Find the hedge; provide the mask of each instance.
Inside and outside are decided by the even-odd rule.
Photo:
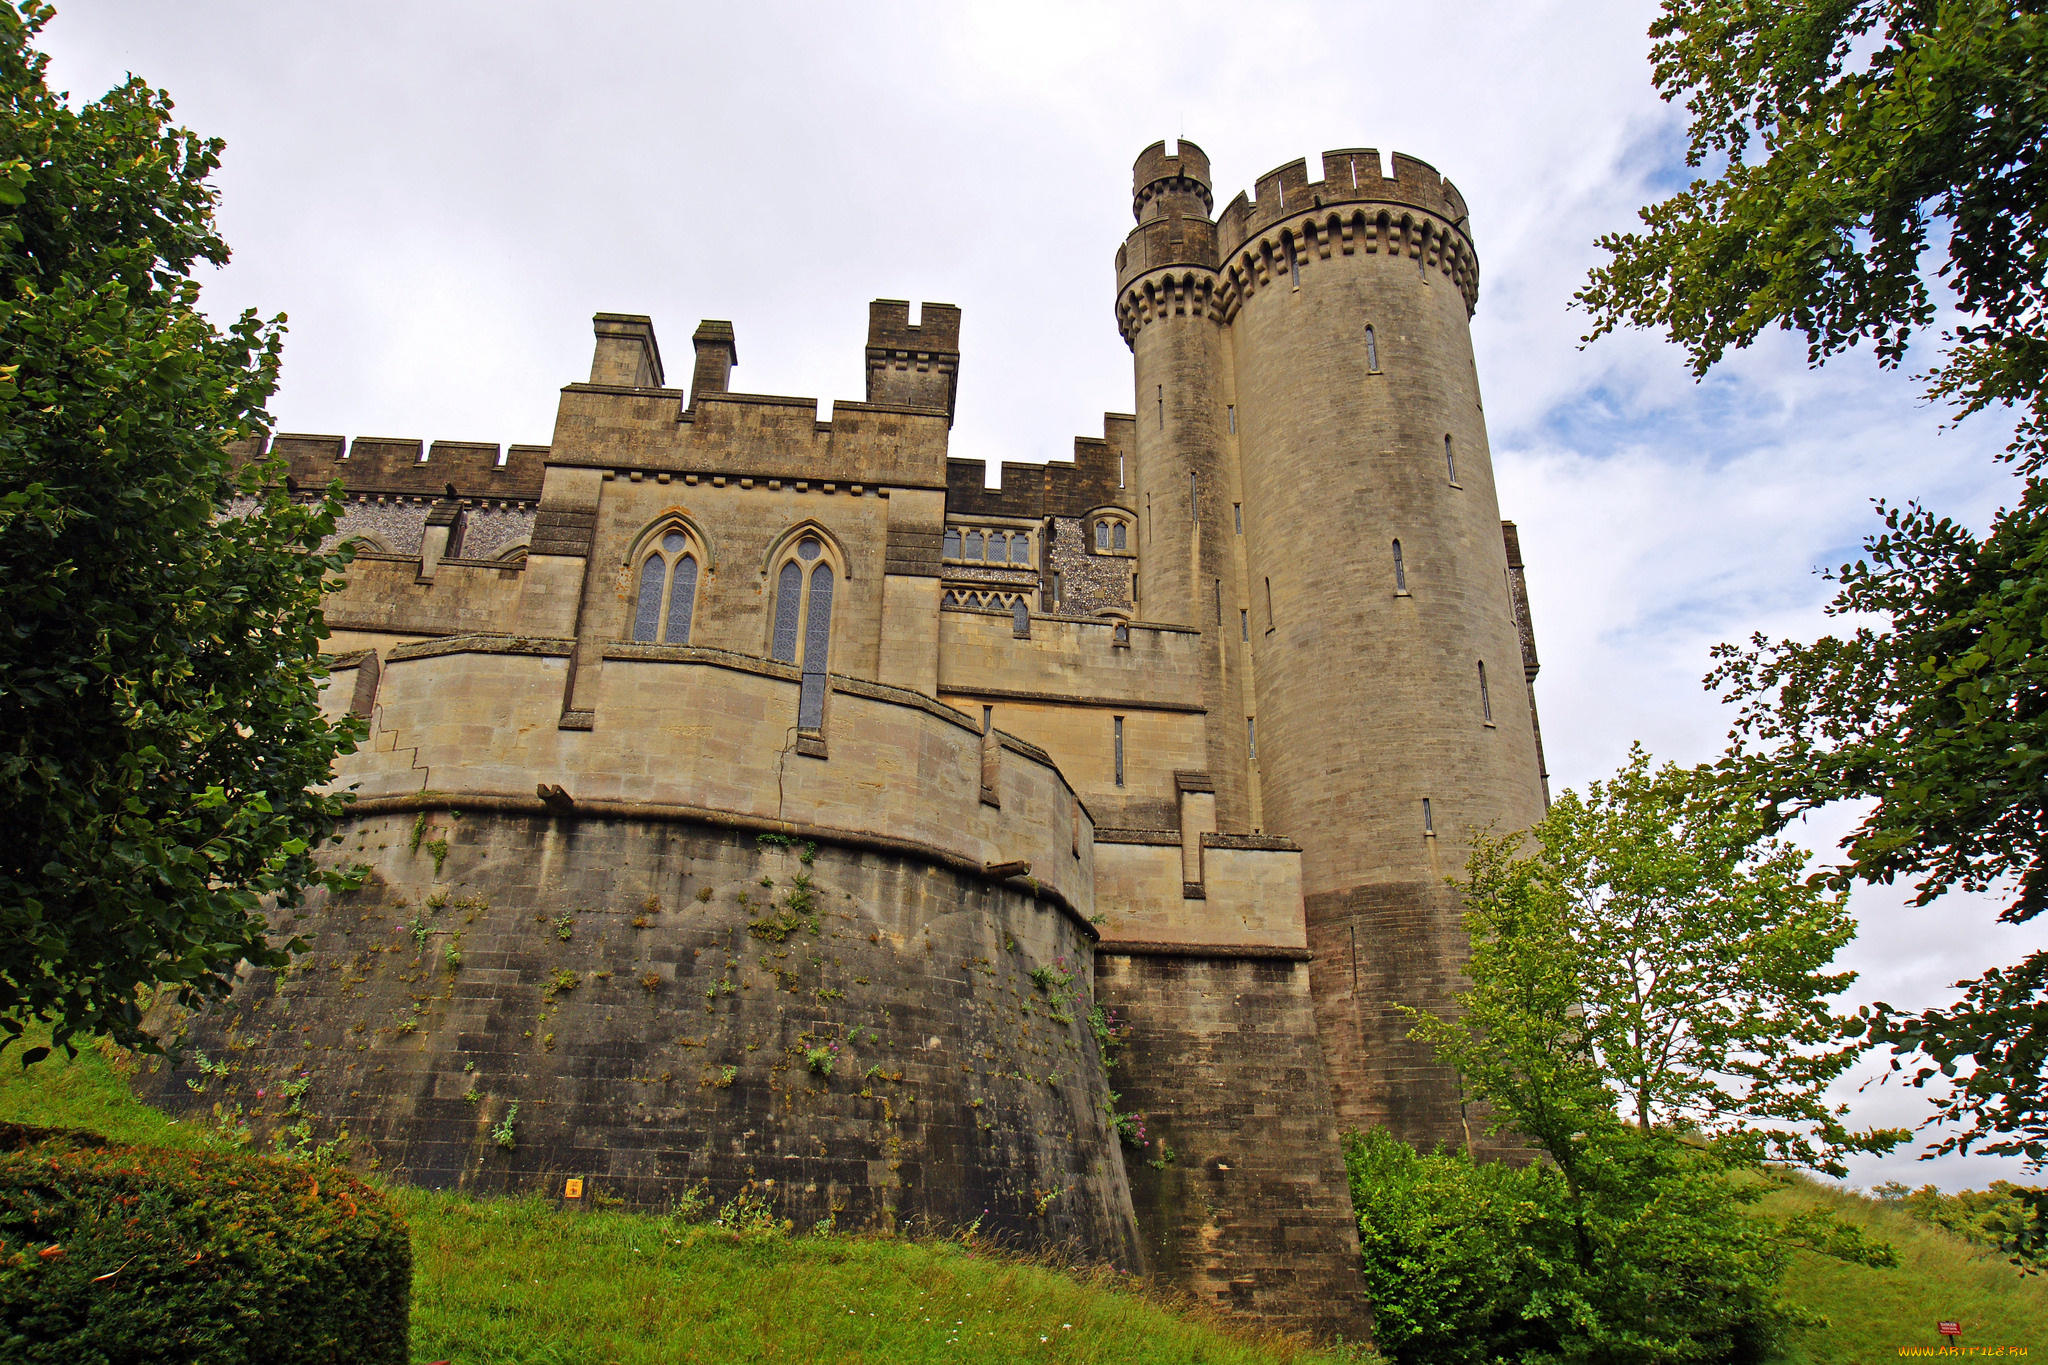
[[[141,1365],[182,1360],[237,1365],[301,1362],[347,1365],[406,1365],[411,1257],[407,1229],[375,1190],[335,1169],[261,1157],[117,1146],[94,1134],[0,1123],[0,1360],[75,1365]]]

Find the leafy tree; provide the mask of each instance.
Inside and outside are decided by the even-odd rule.
[[[1656,768],[1638,746],[1613,780],[1562,796],[1521,850],[1522,836],[1478,839],[1464,889],[1472,954],[1454,1018],[1412,1011],[1415,1037],[1429,1042],[1491,1113],[1492,1131],[1517,1131],[1551,1159],[1517,1175],[1477,1168],[1463,1154],[1436,1155],[1416,1169],[1358,1139],[1349,1148],[1364,1253],[1376,1291],[1392,1296],[1393,1353],[1401,1362],[1766,1360],[1788,1328],[1809,1321],[1779,1291],[1792,1251],[1803,1248],[1870,1265],[1893,1265],[1895,1256],[1820,1213],[1775,1222],[1749,1210],[1770,1186],[1753,1174],[1758,1161],[1775,1157],[1838,1172],[1842,1151],[1889,1149],[1904,1132],[1848,1133],[1821,1092],[1861,1051],[1827,1001],[1852,978],[1826,969],[1852,931],[1841,900],[1803,877],[1805,854],[1768,836],[1764,818],[1746,805],[1721,801],[1712,769]],[[1447,1311],[1487,1347],[1479,1354],[1400,1332],[1426,1311]]]
[[[78,108],[45,84],[47,60],[32,44],[53,10],[32,0],[0,8],[0,592],[0,968],[0,1048],[20,1037],[27,1020],[48,1020],[56,1044],[83,1030],[143,1048],[139,987],[169,985],[188,1003],[226,992],[238,962],[281,965],[288,946],[268,942],[263,898],[290,905],[310,886],[334,878],[311,861],[341,802],[314,790],[357,734],[353,722],[328,723],[319,706],[322,587],[349,554],[320,552],[339,507],[334,499],[295,506],[276,467],[236,468],[226,448],[269,428],[264,405],[276,386],[282,318],[267,325],[248,312],[222,332],[201,313],[194,265],[227,261],[208,181],[223,146],[173,125],[170,98],[135,79]]]
[[[1481,839],[1472,858],[1466,895],[1475,953],[1465,1023],[1421,1018],[1421,1030],[1485,1092],[1503,1094],[1547,1150],[1620,1106],[1643,1131],[1666,1128],[1710,1135],[1725,1149],[1843,1174],[1842,1151],[1890,1148],[1906,1136],[1898,1132],[1849,1133],[1823,1093],[1862,1053],[1855,1017],[1836,1016],[1830,1003],[1855,977],[1829,967],[1855,931],[1842,897],[1809,883],[1804,850],[1770,837],[1766,817],[1745,803],[1726,801],[1715,770],[1652,765],[1639,744],[1611,780],[1564,793],[1530,833],[1538,848],[1528,857],[1515,857],[1519,838]]]
[[[2008,454],[2025,477],[2020,494],[1981,538],[1918,504],[1879,508],[1884,524],[1857,562],[1840,567],[1831,613],[1879,622],[1810,643],[1761,637],[1719,649],[1709,683],[1742,707],[1723,774],[1783,822],[1838,799],[1868,802],[1834,882],[1912,880],[1921,906],[1952,889],[2010,891],[2003,919],[2023,923],[2048,910],[2048,489],[2048,310],[2043,306],[2047,251],[2048,15],[2036,0],[1667,0],[1651,32],[1656,86],[1690,113],[1689,164],[1721,170],[1642,212],[1644,231],[1602,238],[1611,256],[1576,297],[1594,318],[1589,340],[1623,325],[1662,329],[1685,349],[1697,375],[1774,325],[1804,334],[1814,363],[1868,340],[1885,366],[1903,364],[1910,342],[1941,323],[1936,291],[1952,289],[1954,309],[1926,390],[1961,418],[1997,406],[2018,416]],[[1910,1084],[1950,1082],[1933,1121],[1955,1125],[1934,1150],[1978,1149],[2048,1162],[2042,1069],[2048,1053],[2048,952],[1966,982],[1958,1004],[1913,1015],[1881,1003],[1869,1013],[1870,1037],[1892,1046],[1894,1070],[1917,1051]]]

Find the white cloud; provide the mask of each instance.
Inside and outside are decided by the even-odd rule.
[[[1816,566],[1840,562],[1870,525],[1868,497],[1926,496],[1980,524],[2005,488],[1988,457],[2003,439],[1990,423],[1942,436],[1908,380],[1854,356],[1812,373],[1792,340],[1773,336],[1698,387],[1658,339],[1624,335],[1578,350],[1585,319],[1566,308],[1604,232],[1631,227],[1636,207],[1683,178],[1681,124],[1647,85],[1648,0],[1422,6],[1378,4],[759,5],[466,3],[287,6],[255,0],[106,0],[67,7],[47,34],[59,84],[94,95],[132,69],[175,94],[187,123],[228,140],[223,221],[238,258],[207,289],[213,309],[291,313],[284,388],[273,408],[287,430],[546,442],[559,386],[587,374],[593,310],[645,311],[656,318],[672,374],[687,373],[689,331],[707,315],[735,322],[744,390],[858,399],[866,301],[875,295],[951,301],[966,310],[955,454],[991,460],[1061,458],[1131,400],[1129,357],[1111,322],[1112,256],[1129,224],[1129,162],[1145,143],[1185,133],[1212,154],[1219,205],[1274,165],[1329,147],[1368,145],[1420,155],[1456,180],[1471,204],[1484,274],[1475,334],[1505,512],[1521,524],[1545,669],[1537,686],[1557,786],[1601,775],[1639,737],[1664,756],[1696,760],[1717,751],[1729,718],[1698,685],[1714,641],[1824,628]],[[1858,893],[1866,928],[1855,961],[1896,1005],[1931,1003],[1945,981],[2017,954],[2038,937],[1991,925],[1980,907],[1901,910],[1896,893]],[[1889,1090],[1860,1102],[1876,1119],[1905,1113]],[[1981,1179],[1993,1166],[1942,1162],[1941,1180]]]

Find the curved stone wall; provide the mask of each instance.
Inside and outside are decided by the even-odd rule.
[[[346,1130],[356,1155],[428,1187],[562,1195],[566,1178],[584,1178],[586,1199],[656,1206],[693,1187],[720,1203],[747,1192],[798,1226],[940,1230],[971,1224],[1027,1247],[1062,1244],[1135,1270],[1143,1268],[1120,1149],[1106,1122],[1107,1083],[1087,1016],[1094,965],[1085,928],[1024,885],[989,880],[901,853],[766,843],[746,831],[686,822],[468,812],[442,807],[361,817],[347,825],[342,854],[373,869],[364,889],[283,919],[312,949],[284,974],[249,974],[224,1006],[191,1021],[186,1066],[140,1079],[151,1102],[186,1115],[241,1114],[262,1144],[305,1119],[316,1141]],[[820,1047],[834,1060],[827,1076],[807,1060]],[[511,1146],[494,1136],[511,1117]]]

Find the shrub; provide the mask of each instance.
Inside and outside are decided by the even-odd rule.
[[[0,1358],[28,1362],[105,1362],[109,1365],[178,1360],[260,1365],[270,1362],[406,1363],[411,1255],[407,1231],[377,1192],[335,1169],[243,1155],[112,1146],[94,1134],[0,1125]]]
[[[1708,1155],[1663,1135],[1647,1136],[1621,1126],[1590,1137],[1582,1157],[1583,1185],[1576,1204],[1555,1166],[1473,1162],[1462,1153],[1419,1154],[1385,1133],[1347,1135],[1346,1154],[1378,1344],[1399,1365],[1489,1365],[1496,1361],[1730,1362],[1771,1359],[1786,1327],[1809,1320],[1784,1301],[1779,1288],[1796,1236],[1744,1211],[1767,1187],[1733,1180]]]

